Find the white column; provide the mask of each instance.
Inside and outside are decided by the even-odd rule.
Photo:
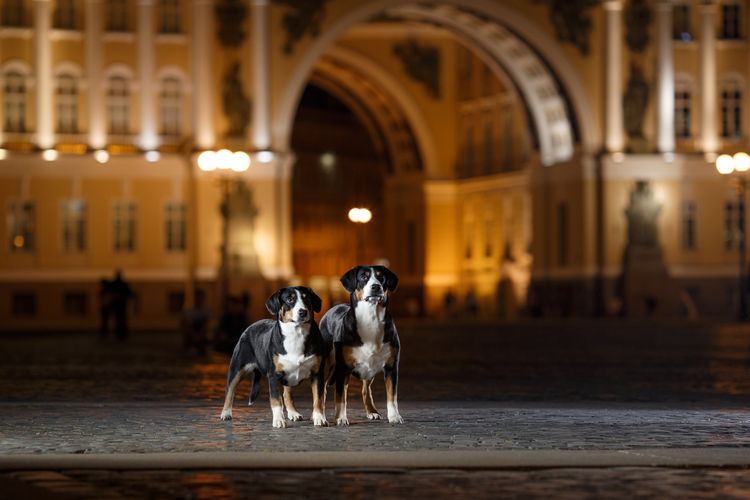
[[[35,54],[36,92],[36,125],[37,145],[44,149],[53,147],[55,142],[53,123],[53,89],[50,40],[51,30],[50,0],[35,0],[34,50]]]
[[[212,149],[215,144],[215,137],[213,109],[214,96],[213,91],[213,80],[214,74],[211,63],[211,59],[213,40],[213,0],[194,0],[193,7],[192,62],[193,84],[193,129],[195,146],[200,149]]]
[[[605,101],[605,145],[608,152],[622,152],[624,148],[622,88],[622,0],[608,0],[604,2],[605,14],[606,48],[605,67],[606,75],[605,82],[606,88]]]
[[[675,82],[674,76],[672,20],[673,6],[671,0],[659,0],[657,7],[657,49],[658,53],[657,70],[657,150],[662,153],[674,152],[675,146],[674,112]]]
[[[138,26],[137,35],[138,45],[140,108],[140,135],[139,146],[146,151],[158,147],[158,137],[156,131],[156,120],[155,111],[157,104],[154,94],[154,35],[153,0],[139,0],[138,7]]]
[[[717,113],[716,109],[718,96],[717,89],[715,40],[715,11],[716,7],[714,2],[708,1],[700,5],[701,19],[700,47],[701,69],[701,135],[702,149],[704,153],[716,153],[719,148]]]
[[[251,58],[252,64],[252,92],[253,96],[252,131],[252,146],[254,150],[264,150],[270,148],[271,144],[270,123],[270,95],[269,88],[270,68],[268,54],[268,0],[250,0],[252,21],[251,38],[252,52]]]
[[[102,0],[87,0],[86,5],[85,30],[86,72],[88,83],[88,145],[95,149],[102,149],[107,144],[102,78],[102,62],[103,18]]]

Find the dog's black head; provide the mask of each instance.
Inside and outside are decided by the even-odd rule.
[[[288,287],[280,289],[268,298],[266,305],[267,310],[281,322],[306,323],[312,321],[315,312],[320,312],[322,306],[322,302],[320,298],[312,289],[300,286]]]
[[[364,300],[380,303],[382,304],[386,302],[388,292],[397,290],[398,283],[398,278],[394,273],[384,266],[375,265],[377,266],[357,266],[351,269],[341,277],[340,281],[348,292],[352,294],[357,301]]]

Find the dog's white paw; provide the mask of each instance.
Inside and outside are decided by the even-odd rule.
[[[232,411],[230,410],[223,410],[220,416],[220,420],[225,421],[231,421],[232,419]]]
[[[348,426],[349,424],[348,418],[346,416],[336,417],[336,425],[339,426]]]
[[[328,423],[324,415],[316,412],[312,414],[312,418],[314,426],[328,426]]]
[[[367,419],[372,420],[379,420],[381,419],[381,415],[379,413],[375,412],[373,413],[367,413]]]
[[[281,419],[274,419],[273,422],[273,427],[276,428],[286,428],[287,425],[284,419],[283,418]]]
[[[389,422],[389,423],[396,424],[403,424],[403,418],[397,413],[393,414],[389,414],[388,418]]]
[[[299,421],[303,420],[303,418],[302,414],[296,411],[287,411],[287,418],[291,421]]]

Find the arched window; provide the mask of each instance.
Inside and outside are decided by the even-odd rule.
[[[165,33],[181,33],[180,10],[180,0],[161,0],[160,5],[160,32]]]
[[[124,32],[129,30],[129,21],[128,4],[127,0],[108,0],[106,4],[107,6],[107,30],[114,32]]]
[[[71,75],[62,75],[57,78],[56,105],[57,131],[61,133],[78,133],[78,84],[75,77]]]
[[[123,76],[112,76],[109,80],[108,98],[109,128],[110,133],[118,135],[125,135],[129,133],[129,101],[130,95],[129,82],[127,78]]]
[[[693,34],[691,24],[691,11],[689,3],[676,3],[673,8],[673,39],[681,41],[691,41],[693,38]]]
[[[20,72],[15,70],[10,70],[5,73],[4,78],[4,115],[5,119],[4,130],[8,132],[18,132],[22,133],[26,131],[26,76]]]
[[[675,111],[674,115],[675,125],[675,133],[677,138],[687,138],[691,137],[691,126],[692,110],[691,106],[692,102],[692,95],[690,82],[685,79],[678,78],[675,82]]]
[[[70,30],[75,29],[75,21],[76,17],[75,6],[75,0],[57,0],[55,3],[55,8],[53,18],[53,27],[60,29],[65,29]]]
[[[726,138],[740,138],[742,134],[742,84],[738,78],[734,77],[725,80],[722,85],[721,90],[721,114],[722,136]]]
[[[180,134],[182,87],[180,80],[175,77],[167,77],[162,80],[160,101],[161,121],[162,135],[177,136]]]
[[[20,27],[25,26],[25,15],[24,0],[3,0],[2,5],[2,11],[0,11],[0,23],[5,26]]]

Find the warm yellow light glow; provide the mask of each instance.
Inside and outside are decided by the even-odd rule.
[[[5,160],[7,157],[7,150],[3,148],[0,148],[0,160]]]
[[[215,157],[216,153],[213,151],[204,151],[198,155],[197,161],[199,168],[203,171],[212,171],[216,169],[216,164]]]
[[[231,169],[236,172],[242,172],[247,171],[250,165],[250,157],[247,153],[240,151],[233,153]]]
[[[107,163],[109,160],[109,153],[105,150],[98,150],[94,152],[94,159],[98,162],[102,164]]]
[[[57,151],[53,149],[47,149],[42,152],[42,158],[46,161],[55,161],[58,157],[59,155]]]
[[[259,163],[264,163],[262,164],[271,163],[274,159],[274,153],[271,151],[263,150],[265,151],[258,151],[256,154],[256,158]]]
[[[717,171],[721,174],[729,174],[733,172],[735,167],[734,160],[731,156],[726,154],[722,154],[717,158],[715,163]]]
[[[231,169],[233,162],[233,155],[231,151],[227,149],[220,149],[216,154],[214,158],[218,169]]]
[[[21,235],[16,235],[13,240],[13,244],[15,248],[21,248],[24,246],[25,240],[23,236]]]
[[[351,222],[358,223],[368,223],[372,218],[372,213],[369,209],[365,208],[360,208],[356,207],[349,210],[348,217]]]
[[[739,172],[744,172],[750,170],[750,155],[744,152],[737,152],[733,157],[734,165],[734,169]]]
[[[152,151],[148,151],[144,154],[145,158],[148,162],[155,162],[159,161],[160,157],[161,156],[159,152],[155,150],[150,150]]]

